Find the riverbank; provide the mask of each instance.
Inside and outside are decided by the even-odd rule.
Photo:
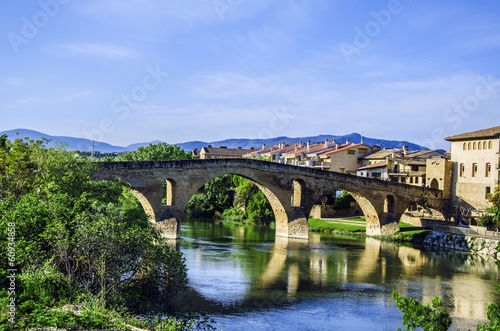
[[[361,237],[366,236],[366,220],[362,217],[353,217],[351,218],[319,219],[315,218],[309,219],[309,229],[313,232],[322,232],[335,234],[350,235]],[[376,238],[384,241],[415,245],[422,244],[425,237],[430,231],[420,227],[414,226],[408,223],[400,222],[399,224],[400,228],[399,232],[391,236],[377,236]]]
[[[460,234],[456,234],[439,232],[426,229],[399,221],[400,231],[390,236],[376,236],[377,239],[388,242],[416,247],[424,247],[428,249],[442,249],[454,251],[466,252],[483,256],[489,259],[500,261],[500,239],[483,238],[479,236],[471,236]],[[321,219],[309,219],[310,232],[321,232],[362,237],[366,236],[366,223],[364,218],[359,217],[355,218]]]

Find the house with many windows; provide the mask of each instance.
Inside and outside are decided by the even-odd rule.
[[[435,150],[423,150],[410,152],[406,146],[402,149],[387,149],[379,150],[365,156],[360,159],[361,166],[357,170],[357,176],[374,178],[418,186],[431,186],[427,179],[428,160],[432,158],[441,158],[445,160],[449,157],[442,152]],[[442,179],[444,175],[438,176]]]
[[[491,206],[487,198],[488,194],[492,193],[499,184],[500,144],[500,126],[460,134],[444,138],[451,143],[451,160],[453,163],[453,180],[452,191],[453,201],[457,210],[461,213],[460,217],[475,217],[480,216],[485,209]]]

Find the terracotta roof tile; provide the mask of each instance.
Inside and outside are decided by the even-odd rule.
[[[358,168],[357,170],[373,169],[376,168],[382,168],[387,166],[387,162],[385,161],[381,161],[383,162],[379,162],[375,163],[365,166]]]
[[[490,138],[498,138],[500,135],[500,126],[496,126],[491,128],[474,131],[451,136],[444,138],[445,140],[450,141],[457,141],[473,139]]]

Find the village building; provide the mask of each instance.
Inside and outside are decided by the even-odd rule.
[[[387,180],[389,179],[388,172],[388,158],[394,155],[395,151],[388,149],[384,149],[380,150],[377,150],[367,155],[360,158],[360,166],[356,171],[357,176]]]
[[[298,146],[302,147],[302,143],[298,143],[290,145],[286,145],[285,143],[280,143],[276,145],[267,146],[263,143],[261,150],[254,150],[242,156],[245,158],[257,159],[266,160],[278,163],[285,163],[285,158],[284,160],[283,154],[295,149]]]
[[[243,158],[243,154],[244,155],[254,150],[252,149],[244,149],[240,147],[236,148],[228,148],[225,146],[216,147],[212,147],[212,145],[208,145],[207,147],[202,147],[200,151],[196,150],[198,149],[193,150],[193,157],[201,159],[211,159],[234,158]]]
[[[349,174],[356,174],[357,169],[360,167],[361,163],[360,158],[361,158],[369,153],[374,149],[372,147],[363,143],[357,144],[337,145],[335,149],[322,151],[316,155],[321,163],[326,165],[330,171]]]
[[[323,150],[333,147],[334,143],[327,140],[325,143],[317,143],[313,144],[309,141],[304,144],[298,144],[292,149],[282,154],[283,159],[285,164],[295,165],[296,166],[315,167],[317,153]]]
[[[490,128],[474,131],[447,137],[444,139],[451,142],[451,160],[453,163],[453,178],[452,193],[454,206],[458,217],[465,219],[481,216],[485,209],[492,205],[488,200],[488,195],[494,192],[495,188],[499,185],[500,143],[500,126]]]
[[[433,158],[447,158],[446,154],[436,150],[423,150],[414,152],[410,152],[406,146],[402,149],[392,150],[386,149],[380,150],[366,156],[361,159],[362,166],[358,168],[356,172],[358,176],[374,178],[424,187],[429,187],[430,183],[427,180],[427,160]],[[444,174],[439,176],[443,181]]]

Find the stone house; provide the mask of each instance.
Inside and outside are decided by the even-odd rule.
[[[392,157],[396,153],[392,150],[386,149],[377,150],[364,156],[359,159],[360,165],[356,172],[357,175],[363,177],[375,178],[383,180],[388,180],[388,158]]]
[[[200,151],[196,150],[193,151],[193,157],[197,155],[199,159],[208,159],[231,158],[243,158],[243,154],[244,155],[252,151],[252,149],[244,149],[240,147],[236,148],[228,148],[225,146],[221,146],[217,148],[210,145],[206,147],[202,147]]]
[[[349,174],[356,174],[357,169],[360,167],[361,163],[360,159],[372,151],[372,147],[363,143],[355,144],[337,145],[335,149],[326,150],[319,153],[316,155],[323,164],[327,164],[330,171]]]
[[[463,219],[480,216],[485,209],[491,206],[487,198],[489,194],[494,192],[495,188],[499,185],[500,143],[500,126],[474,131],[446,137],[445,140],[451,142],[451,160],[453,164],[452,196],[455,209],[457,216]]]
[[[436,150],[423,150],[415,152],[411,152],[405,147],[402,149],[392,150],[386,149],[380,150],[366,156],[361,159],[361,165],[356,172],[358,176],[374,178],[424,187],[431,185],[427,182],[427,160],[431,158],[448,158],[445,154]],[[437,177],[443,179],[444,173]],[[435,168],[434,172],[438,171]]]

